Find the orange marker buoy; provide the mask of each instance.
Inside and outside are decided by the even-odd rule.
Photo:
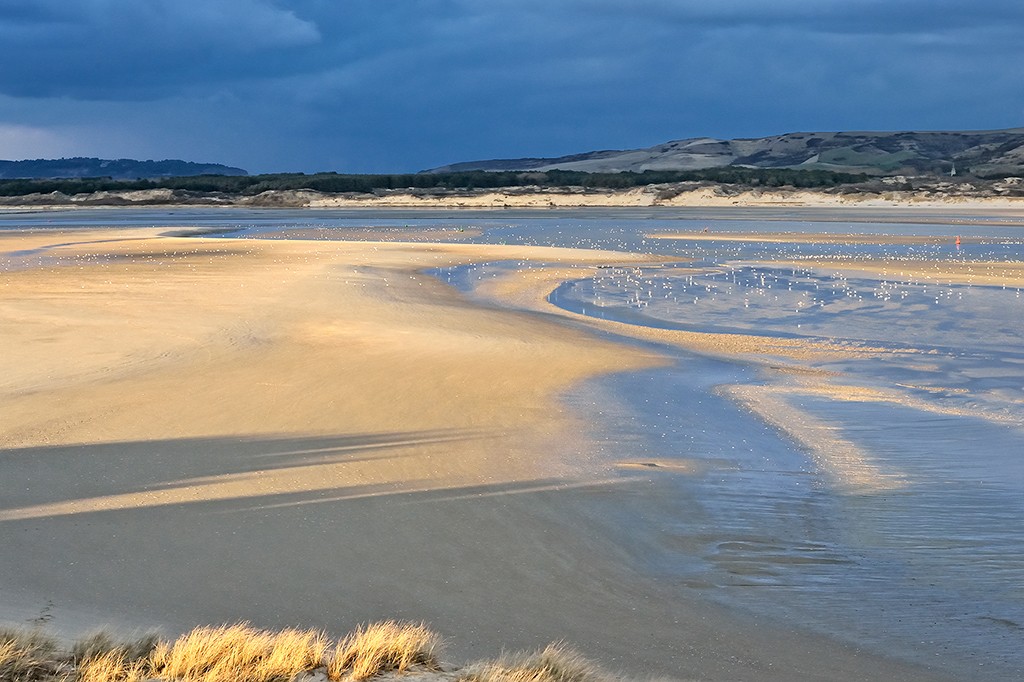
[[[958,248],[961,244],[961,239],[959,235],[957,235],[956,238],[955,243]]]

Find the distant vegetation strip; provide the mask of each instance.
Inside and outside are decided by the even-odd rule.
[[[327,193],[372,193],[384,190],[465,190],[536,186],[545,188],[576,187],[599,189],[626,189],[650,185],[697,182],[773,187],[819,188],[864,182],[870,179],[868,175],[818,170],[768,169],[723,167],[689,171],[656,171],[609,173],[591,173],[575,171],[515,172],[472,171],[445,173],[387,174],[374,175],[325,173],[311,174],[274,174],[243,176],[209,175],[138,180],[118,180],[109,178],[55,179],[18,179],[0,180],[0,196],[13,197],[57,192],[68,195],[124,191],[165,189],[202,193],[221,193],[235,195],[256,195],[266,191],[309,190]]]

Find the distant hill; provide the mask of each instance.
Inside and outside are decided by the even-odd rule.
[[[128,159],[108,160],[96,158],[75,157],[52,160],[45,159],[14,161],[0,160],[0,179],[32,178],[37,179],[109,177],[113,179],[137,179],[210,175],[248,176],[245,170],[218,164],[206,164],[178,160],[142,161]]]
[[[707,137],[676,140],[645,149],[597,151],[554,158],[498,159],[457,163],[434,169],[429,172],[490,171],[524,171],[571,170],[599,173],[692,170],[729,166],[764,168],[814,169],[878,175],[950,174],[954,165],[959,173],[970,172],[981,175],[1024,173],[1024,128],[988,131],[884,132],[840,132],[792,133],[762,138],[722,140]]]

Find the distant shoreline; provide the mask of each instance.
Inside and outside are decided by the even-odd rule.
[[[840,188],[829,191],[791,188],[767,189],[728,185],[673,186],[653,185],[621,190],[596,189],[577,187],[553,188],[527,187],[467,190],[386,190],[373,193],[326,193],[308,190],[272,190],[253,195],[236,195],[221,193],[199,193],[167,189],[108,191],[71,195],[52,193],[0,198],[0,209],[32,209],[37,210],[94,207],[152,207],[175,206],[279,208],[429,208],[460,209],[629,207],[638,208],[668,207],[889,208],[1024,209],[1024,197],[1008,195],[1007,188],[1000,185],[982,188],[964,187],[948,191],[936,189],[879,191]]]

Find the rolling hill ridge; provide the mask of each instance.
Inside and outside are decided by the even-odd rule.
[[[878,175],[945,175],[969,172],[978,175],[1012,175],[1024,172],[1024,127],[992,131],[800,132],[760,138],[723,140],[705,137],[676,140],[643,149],[597,151],[552,158],[497,159],[456,163],[434,169],[430,172],[451,172],[477,170],[502,171],[527,171],[570,170],[602,173],[683,170],[694,170],[728,166],[763,168],[815,169]]]

